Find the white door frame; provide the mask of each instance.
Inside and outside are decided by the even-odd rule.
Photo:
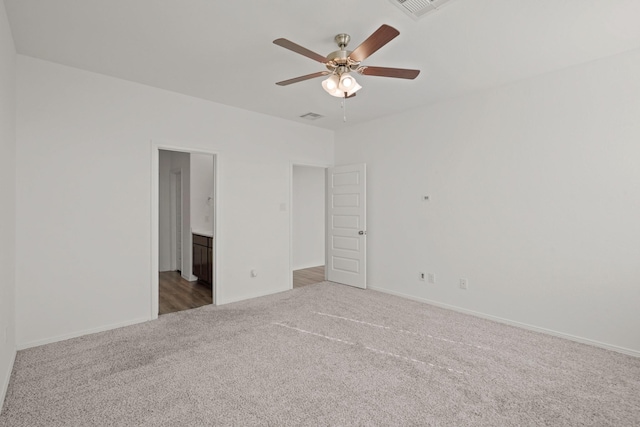
[[[289,267],[290,272],[289,277],[288,289],[293,289],[293,245],[293,174],[294,166],[302,166],[323,168],[325,171],[325,280],[326,278],[326,258],[327,254],[326,247],[327,226],[326,205],[327,201],[326,180],[326,171],[334,165],[326,164],[321,164],[295,161],[291,161],[289,171]]]
[[[150,311],[150,319],[157,319],[159,308],[159,279],[158,275],[159,269],[159,151],[164,150],[182,152],[194,154],[203,154],[212,155],[214,174],[214,200],[213,231],[214,235],[213,244],[213,265],[212,288],[214,305],[219,299],[220,290],[218,285],[219,257],[218,244],[220,234],[218,224],[218,219],[220,215],[218,183],[218,152],[180,146],[174,143],[160,140],[151,140],[151,204],[150,208],[151,222],[150,238],[151,248],[151,256]]]

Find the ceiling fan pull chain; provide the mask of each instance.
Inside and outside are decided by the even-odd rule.
[[[343,99],[342,100],[341,104],[343,111],[343,122],[345,122],[347,121],[346,112],[346,101],[347,97],[346,96],[346,92],[345,95]]]

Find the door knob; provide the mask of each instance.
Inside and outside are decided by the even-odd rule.
[[[366,235],[366,231],[361,230],[357,233],[360,235]]]

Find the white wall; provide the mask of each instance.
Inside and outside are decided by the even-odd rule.
[[[372,287],[538,327],[640,354],[640,135],[640,51],[634,51],[407,113],[378,120],[336,133],[336,164],[366,162],[368,166],[368,279]],[[436,285],[417,280],[419,271],[436,273]],[[468,278],[469,290],[458,289],[459,278]],[[429,202],[420,201],[423,194],[432,196]]]
[[[219,186],[218,241],[219,304],[281,291],[289,287],[289,209],[280,211],[280,204],[288,205],[290,162],[330,164],[333,159],[333,132],[316,128],[18,55],[17,242],[17,338],[20,348],[150,318],[151,272],[151,167],[152,141],[183,148],[217,153]],[[259,275],[251,279],[249,270],[256,269]]]
[[[15,224],[16,194],[15,190],[16,178],[16,93],[15,89],[16,67],[16,54],[10,29],[5,9],[4,2],[0,2],[0,382],[0,410],[3,403],[11,372],[16,349],[15,338]]]
[[[325,168],[293,165],[292,192],[292,224],[293,248],[292,261],[294,270],[325,265]]]
[[[192,153],[191,156],[191,226],[193,231],[208,234],[213,234],[214,180],[214,168],[213,155]]]

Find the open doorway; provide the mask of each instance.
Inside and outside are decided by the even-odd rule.
[[[324,281],[325,277],[325,258],[326,254],[325,245],[326,238],[325,234],[326,220],[326,167],[293,164],[292,169],[292,198],[291,203],[292,209],[291,244],[292,254],[291,258],[292,272],[292,287],[296,288]]]
[[[215,155],[167,149],[158,149],[157,188],[158,259],[157,268],[157,300],[152,299],[152,305],[157,301],[155,316],[198,307],[215,303],[215,259],[214,255],[215,193]]]

